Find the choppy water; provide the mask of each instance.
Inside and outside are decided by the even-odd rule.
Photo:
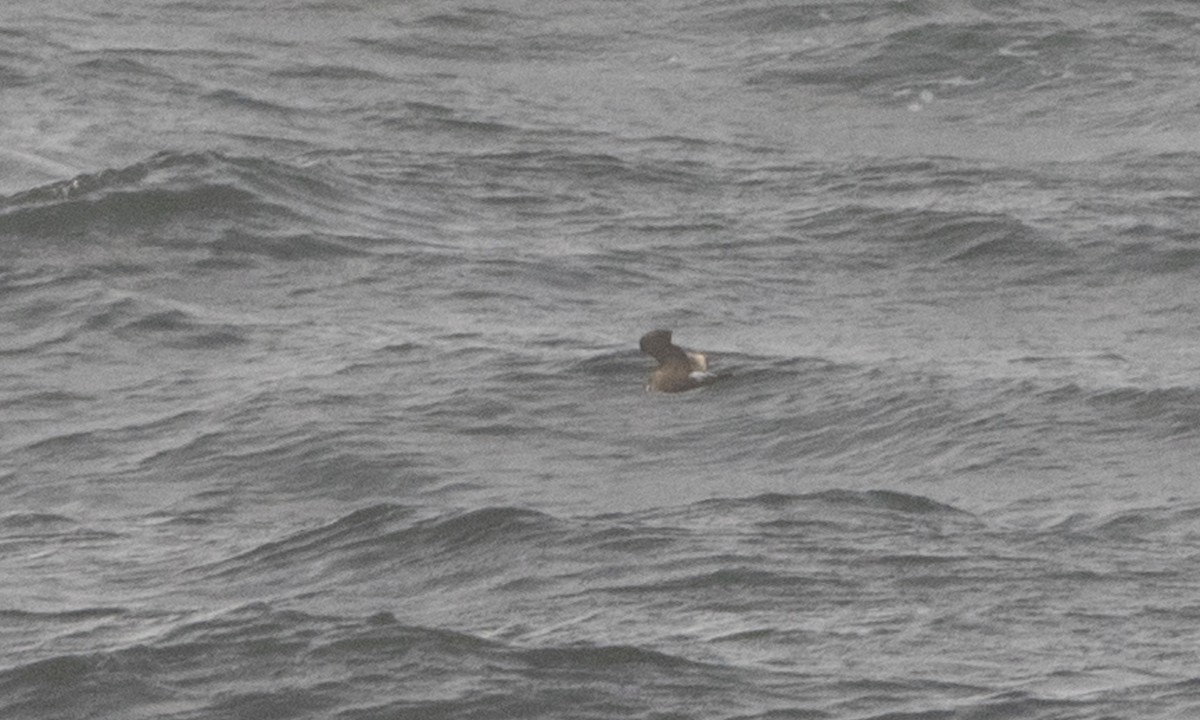
[[[18,1],[0,9],[0,574],[0,715],[6,718],[1184,718],[1200,712],[1200,120],[1200,9],[1189,3],[914,2],[777,4],[754,1],[426,3],[77,3]],[[708,356],[727,379],[683,396],[648,395],[637,337],[660,326]]]

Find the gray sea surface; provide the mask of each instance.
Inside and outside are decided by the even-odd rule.
[[[11,719],[391,718],[1174,719],[1200,716],[1200,9],[1190,2],[771,2],[764,0],[417,2],[262,0],[195,2],[12,0],[0,9],[0,718]],[[719,382],[679,396],[648,393],[638,336],[659,327],[708,356]]]

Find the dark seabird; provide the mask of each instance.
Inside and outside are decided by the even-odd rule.
[[[649,379],[648,389],[663,392],[681,392],[699,387],[712,381],[715,377],[707,372],[707,359],[703,354],[687,351],[671,342],[672,333],[668,330],[655,330],[644,334],[640,340],[640,348],[643,353],[650,355],[657,360],[658,366]]]

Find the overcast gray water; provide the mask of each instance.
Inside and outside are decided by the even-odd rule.
[[[15,2],[0,8],[0,717],[19,718],[486,718],[1173,719],[1200,716],[1200,477],[1200,6],[1182,2],[489,2]],[[653,361],[637,352],[640,334],[666,327],[726,376],[708,388],[670,397],[643,390]]]

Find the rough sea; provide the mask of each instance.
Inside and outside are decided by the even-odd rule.
[[[605,0],[447,2],[363,0],[8,1],[0,11],[0,711],[2,719],[445,719],[1075,720],[1200,718],[1200,6],[1194,2]],[[688,394],[650,394],[638,337],[660,327],[707,356],[722,380]]]

